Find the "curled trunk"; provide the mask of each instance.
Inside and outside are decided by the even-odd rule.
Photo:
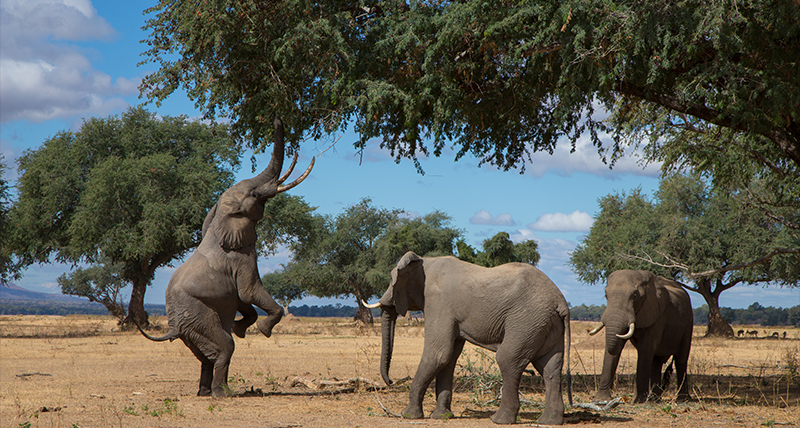
[[[396,323],[396,321],[398,314],[393,306],[383,306],[381,319],[382,331],[381,371],[382,378],[387,385],[391,385],[393,383],[389,376],[389,371],[393,349]]]

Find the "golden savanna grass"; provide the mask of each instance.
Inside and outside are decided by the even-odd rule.
[[[458,383],[453,404],[454,418],[447,421],[412,421],[391,417],[406,407],[409,381],[389,389],[374,390],[365,379],[382,386],[379,373],[380,326],[362,327],[346,319],[284,318],[270,339],[251,331],[245,339],[237,339],[230,374],[231,398],[217,399],[196,396],[199,362],[181,342],[153,343],[134,332],[119,332],[113,319],[101,316],[1,316],[0,321],[0,426],[7,427],[379,427],[442,426],[453,427],[494,426],[488,418],[495,411],[499,377],[492,354],[468,345],[459,362]],[[787,339],[703,339],[704,328],[696,327],[689,369],[694,402],[676,404],[674,384],[661,402],[641,405],[623,404],[605,413],[577,408],[567,410],[568,424],[632,427],[723,427],[792,426],[800,423],[800,329],[749,327],[745,330],[759,330],[759,337],[787,330]],[[576,402],[588,402],[602,365],[603,335],[588,337],[590,323],[573,322],[571,362]],[[413,376],[422,351],[424,326],[399,320],[391,373],[395,380]],[[525,402],[518,421],[524,425],[535,424],[545,395],[539,376],[525,375],[521,391]],[[621,360],[616,394],[629,398],[633,391],[634,349],[628,344]],[[313,387],[321,381],[361,379],[358,383],[315,389],[293,381],[296,377]],[[427,396],[424,409],[430,413],[434,406],[432,393]],[[166,326],[164,318],[154,317],[154,322]]]

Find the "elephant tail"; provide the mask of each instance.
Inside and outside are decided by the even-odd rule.
[[[570,312],[567,306],[563,315],[562,316],[564,324],[564,333],[566,341],[565,348],[564,361],[566,365],[566,384],[569,407],[573,407],[572,386],[572,380],[570,367],[571,339]]]
[[[133,321],[140,333],[149,340],[159,342],[168,340],[173,341],[179,337],[179,333],[171,329],[166,335],[159,337],[154,337],[145,332],[139,324],[134,317]]]

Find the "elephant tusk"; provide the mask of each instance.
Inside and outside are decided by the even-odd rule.
[[[600,325],[594,329],[591,330],[587,333],[591,336],[595,335],[605,327],[605,325],[601,323],[601,325]]]
[[[631,338],[634,333],[635,325],[635,323],[631,323],[629,326],[629,330],[625,335],[621,335],[617,334],[616,336],[622,339],[627,339]]]
[[[281,193],[286,191],[296,186],[302,182],[310,173],[313,167],[315,162],[315,158],[313,156],[309,166],[303,174],[291,183],[287,185],[278,187],[277,193]]]
[[[374,304],[369,304],[362,300],[361,301],[361,302],[366,308],[371,309],[376,309],[381,308],[381,304],[382,303],[378,302]]]
[[[288,177],[290,176],[293,171],[298,159],[298,151],[295,151],[293,159],[287,171],[279,178],[278,183],[279,184],[283,184]]]

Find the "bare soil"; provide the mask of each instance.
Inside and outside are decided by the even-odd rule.
[[[200,364],[181,342],[153,343],[134,332],[119,331],[112,318],[100,316],[1,316],[0,321],[0,427],[334,427],[365,426],[408,427],[412,426],[483,427],[495,426],[488,418],[496,410],[499,375],[491,354],[468,345],[459,361],[457,389],[453,401],[454,419],[409,421],[392,416],[407,406],[409,380],[385,389],[379,375],[380,327],[360,327],[346,319],[285,318],[270,339],[254,332],[237,341],[228,381],[233,397],[218,399],[196,396]],[[615,393],[627,401],[607,412],[575,408],[567,410],[567,425],[598,425],[616,427],[743,427],[800,425],[800,329],[766,329],[745,325],[744,330],[758,330],[760,337],[787,330],[787,339],[705,339],[703,328],[696,328],[689,370],[693,402],[676,404],[673,386],[661,402],[638,405],[630,404],[636,355],[630,344],[623,353]],[[589,323],[573,322],[571,362],[575,402],[589,403],[602,364],[603,336],[588,337]],[[422,351],[424,325],[399,321],[391,374],[395,380],[413,376]],[[535,425],[545,395],[540,376],[526,373],[520,392],[525,400],[518,423],[529,426]],[[427,412],[435,407],[431,393],[424,403]],[[166,326],[164,318],[153,317],[157,323]]]

